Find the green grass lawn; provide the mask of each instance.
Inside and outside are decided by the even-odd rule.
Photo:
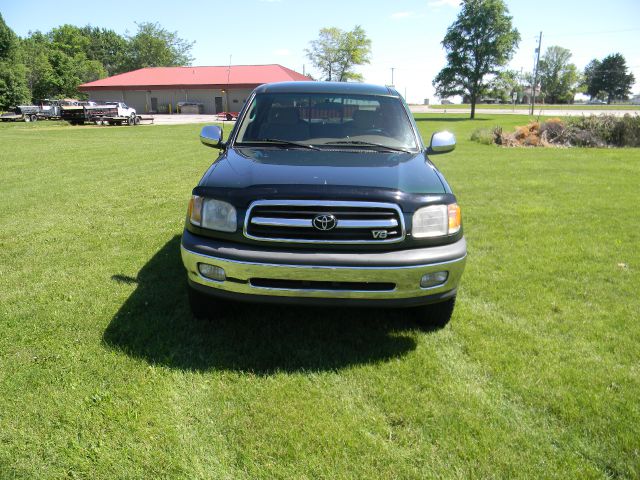
[[[191,320],[186,299],[185,275],[179,256],[179,238],[190,192],[216,153],[198,144],[198,125],[126,127],[67,127],[54,123],[0,125],[0,479],[71,478],[210,478],[215,479],[330,478],[636,478],[640,477],[640,211],[640,149],[503,149],[469,142],[473,129],[501,124],[506,130],[529,121],[527,116],[485,116],[473,122],[460,115],[419,115],[417,121],[424,137],[443,127],[458,135],[458,150],[434,159],[455,190],[463,210],[469,256],[452,323],[442,330],[423,331],[403,312],[238,306],[212,323]]]
[[[592,110],[596,111],[601,110],[627,110],[640,112],[640,105],[618,104],[604,105],[556,104],[536,104],[535,110],[536,114],[541,110]],[[496,109],[506,110],[513,109],[513,104],[476,104],[476,109],[483,109],[498,110]],[[430,105],[429,107],[433,109],[451,110],[462,109],[471,109],[470,104],[452,104],[448,105]],[[519,104],[514,106],[516,110],[529,111],[530,105]]]

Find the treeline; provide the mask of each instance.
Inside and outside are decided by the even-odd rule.
[[[537,101],[552,104],[562,104],[573,103],[574,96],[578,93],[588,94],[591,99],[609,103],[627,100],[635,80],[634,75],[630,73],[624,57],[618,53],[608,55],[603,60],[593,59],[582,72],[571,61],[572,54],[569,50],[560,46],[550,46],[540,58],[536,93]],[[534,80],[532,72],[522,73],[506,69],[494,75],[483,92],[486,98],[508,104],[515,98],[519,102],[529,103]]]
[[[193,43],[178,37],[177,33],[168,31],[158,24],[148,22],[137,24],[137,32],[132,35],[121,35],[112,30],[91,26],[79,27],[71,25],[63,25],[45,33],[39,31],[31,32],[24,38],[18,37],[6,24],[0,14],[0,110],[44,98],[83,98],[77,88],[80,84],[143,67],[190,65],[193,60],[191,53]]]

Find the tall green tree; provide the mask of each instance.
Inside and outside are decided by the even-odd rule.
[[[109,76],[125,72],[125,60],[127,52],[127,40],[122,36],[112,30],[95,27],[87,26],[82,29],[84,34],[89,40],[86,53],[89,59],[99,61],[103,66]]]
[[[486,95],[489,97],[498,100],[503,103],[508,103],[512,101],[515,94],[517,98],[522,98],[523,92],[523,82],[520,74],[513,70],[504,70],[495,75],[488,83]]]
[[[594,59],[585,66],[582,77],[581,89],[582,93],[586,93],[592,98],[599,98],[600,89],[599,88],[598,81],[596,78],[596,74],[601,62],[596,59]]]
[[[558,46],[549,46],[540,61],[539,69],[541,94],[547,103],[555,104],[560,103],[571,103],[580,83],[580,75],[575,65],[570,62],[572,54],[568,49]]]
[[[27,78],[33,98],[84,97],[77,89],[78,85],[105,77],[108,74],[100,61],[88,58],[87,54],[91,41],[80,28],[69,25],[64,25],[50,31],[46,34],[36,31],[31,33],[22,43],[22,54],[27,67]]]
[[[370,63],[371,43],[363,28],[357,25],[350,31],[345,31],[334,27],[321,29],[318,39],[311,41],[309,48],[304,51],[316,69],[320,71],[324,81],[346,81],[350,80],[361,81],[362,75],[353,71],[355,66],[366,64]]]
[[[603,91],[609,105],[614,100],[627,99],[631,92],[631,88],[635,81],[634,75],[628,71],[625,59],[623,55],[617,53],[606,56],[601,62],[594,58],[587,66],[584,73],[586,85],[586,92],[592,98],[596,98],[603,95]]]
[[[475,118],[476,101],[486,92],[488,85],[486,78],[491,75],[497,75],[512,57],[520,39],[520,33],[512,26],[512,19],[503,0],[462,0],[461,9],[455,22],[448,28],[442,44],[447,54],[447,65],[441,70],[433,81],[438,97],[447,97],[457,95],[468,96],[471,104],[471,119]]]
[[[17,39],[15,34],[8,26],[5,22],[1,14],[0,15],[0,61],[7,60],[14,52],[16,47]]]
[[[193,61],[191,50],[195,42],[190,42],[179,37],[177,32],[170,32],[157,23],[146,22],[138,24],[138,31],[135,35],[127,37],[128,44],[124,67],[126,71],[147,67],[168,66],[183,66],[190,65]]]
[[[19,42],[18,38],[15,34],[5,23],[1,14],[0,16],[0,109],[7,109],[15,105],[28,102],[30,95],[26,81],[26,69],[20,58]]]

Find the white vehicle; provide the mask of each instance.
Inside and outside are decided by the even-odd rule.
[[[117,117],[124,117],[129,118],[133,116],[135,117],[137,113],[135,109],[127,106],[124,102],[105,102],[105,105],[113,106],[117,106]]]
[[[83,116],[85,121],[94,122],[98,124],[123,125],[121,124],[135,125],[139,123],[139,119],[136,110],[127,106],[124,102],[109,101],[98,104],[91,102],[83,107]]]

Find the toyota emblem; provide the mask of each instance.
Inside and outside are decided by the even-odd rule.
[[[318,230],[327,231],[331,230],[335,228],[337,224],[337,220],[334,215],[328,214],[322,214],[314,217],[312,221],[313,226]]]

